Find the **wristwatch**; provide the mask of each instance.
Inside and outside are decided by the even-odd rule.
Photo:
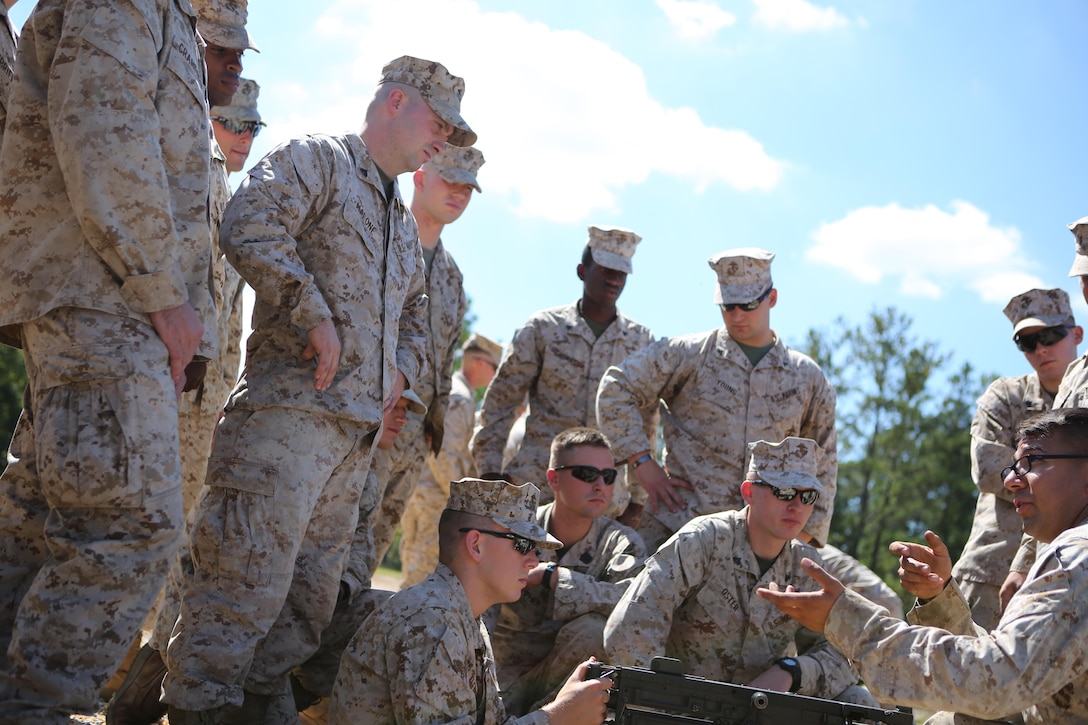
[[[795,693],[800,689],[801,683],[801,668],[799,662],[793,656],[776,660],[775,664],[792,675],[792,684],[788,692]]]
[[[649,453],[647,453],[632,462],[632,470],[637,468],[646,463],[653,460],[653,456]]]
[[[545,589],[550,589],[550,583],[553,575],[558,567],[557,563],[551,562],[545,566],[542,578],[542,584]]]

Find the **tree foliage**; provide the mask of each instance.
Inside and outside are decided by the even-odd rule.
[[[27,380],[23,358],[21,350],[9,347],[5,345],[0,345],[0,435],[6,450],[22,408],[23,395]]]
[[[872,312],[861,325],[852,326],[841,317],[827,330],[810,329],[805,351],[821,365],[838,393],[837,413],[839,474],[831,542],[853,555],[898,589],[897,558],[888,552],[888,544],[895,540],[921,541],[926,528],[939,532],[955,557],[969,536],[977,493],[970,474],[970,425],[977,399],[985,385],[967,364],[946,375],[951,356],[941,352],[933,342],[920,340],[913,334],[911,318],[893,308]]]

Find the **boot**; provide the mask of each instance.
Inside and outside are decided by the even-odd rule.
[[[170,725],[223,725],[223,712],[222,708],[218,708],[208,711],[188,711],[169,706],[168,709],[169,716],[168,721]]]
[[[167,706],[159,701],[162,683],[167,671],[165,664],[159,652],[145,644],[137,653],[122,683],[108,703],[105,719],[106,725],[154,725],[167,713]]]
[[[141,648],[139,637],[133,642],[117,670],[100,690],[100,697],[101,701],[106,702],[113,696],[123,683],[129,670],[132,666],[134,660]]]

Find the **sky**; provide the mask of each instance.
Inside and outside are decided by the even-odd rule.
[[[800,345],[810,327],[827,328],[840,316],[858,325],[874,310],[892,306],[914,318],[914,334],[953,356],[950,370],[967,361],[979,371],[1012,376],[1030,371],[1001,311],[1011,297],[1036,286],[1069,291],[1077,317],[1088,324],[1088,308],[1070,271],[1074,240],[1066,225],[1088,214],[1088,81],[1088,4],[1077,0],[895,0],[595,0],[534,2],[451,0],[252,0],[248,28],[262,51],[246,53],[244,75],[261,83],[260,108],[268,127],[255,142],[251,163],[290,137],[315,132],[357,132],[384,63],[405,53],[441,62],[467,82],[461,113],[477,132],[486,163],[478,174],[481,187],[461,219],[444,230],[443,241],[462,267],[477,331],[505,343],[534,310],[573,302],[582,292],[575,270],[591,224],[624,226],[642,236],[619,308],[663,337],[710,329],[722,323],[712,297],[715,279],[706,259],[733,247],[760,246],[777,253],[771,270],[779,293],[771,324],[786,342]],[[17,27],[31,10],[30,0],[21,0],[11,12]],[[403,176],[402,191],[410,199],[410,176]]]

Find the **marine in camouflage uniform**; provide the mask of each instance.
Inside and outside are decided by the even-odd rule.
[[[548,481],[555,494],[555,500],[537,509],[536,520],[542,528],[565,543],[560,551],[543,550],[520,599],[497,606],[495,625],[489,626],[504,704],[509,712],[520,716],[552,699],[571,671],[582,661],[600,654],[605,621],[644,562],[646,549],[637,532],[601,514],[608,508],[615,483],[606,483],[605,475],[617,475],[607,440],[597,429],[573,428],[560,433],[552,443]]]
[[[418,483],[428,454],[438,454],[444,441],[446,412],[449,404],[452,368],[468,304],[463,288],[463,274],[440,238],[444,226],[457,220],[469,203],[473,190],[480,191],[476,173],[485,162],[482,152],[474,148],[460,148],[447,145],[446,150],[415,172],[412,212],[420,226],[420,240],[427,266],[426,278],[428,306],[425,372],[416,388],[427,409],[427,416],[411,415],[408,426],[391,450],[377,452],[373,465],[382,493],[380,507],[368,518],[372,538],[367,552],[372,572],[388,550],[408,502]]]
[[[824,450],[819,477],[825,489],[806,528],[817,546],[827,543],[836,487],[837,467],[834,390],[818,365],[805,355],[789,348],[769,327],[769,315],[778,298],[769,273],[774,254],[754,247],[721,252],[708,261],[717,274],[715,301],[723,305],[723,327],[707,332],[660,340],[607,370],[601,381],[597,399],[597,424],[610,440],[618,460],[626,460],[651,498],[650,511],[644,512],[638,531],[652,550],[694,516],[743,507],[737,482],[743,478],[747,463],[747,443],[757,440],[781,440],[791,435],[813,439]],[[654,439],[644,431],[640,412],[660,401],[665,403],[661,411],[666,452],[663,464],[669,478],[686,482],[690,490],[667,478],[653,457]],[[666,496],[674,496],[684,507],[657,499],[653,512],[653,483],[660,478]],[[745,311],[747,302],[756,307]]]
[[[303,137],[278,147],[254,167],[227,207],[219,241],[229,260],[255,290],[256,300],[245,370],[216,433],[206,484],[194,512],[190,545],[195,572],[184,580],[182,606],[167,652],[168,673],[162,689],[173,720],[199,722],[212,711],[251,722],[263,722],[268,711],[290,700],[287,672],[311,655],[331,618],[363,495],[377,502],[378,492],[364,488],[373,444],[385,409],[420,375],[424,354],[424,277],[415,224],[396,187],[395,176],[452,142],[470,143],[475,137],[458,113],[464,83],[439,64],[405,56],[387,65],[360,135]]]
[[[882,616],[875,606],[850,591],[837,595],[834,580],[827,580],[824,598],[813,600],[786,593],[765,594],[819,629],[857,665],[871,692],[882,700],[929,710],[955,710],[936,714],[930,723],[977,723],[981,717],[1012,723],[1011,713],[1020,713],[1026,725],[1058,725],[1088,722],[1088,663],[1083,656],[1088,644],[1088,490],[1088,462],[1081,460],[1035,460],[1027,471],[1027,454],[1083,452],[1088,441],[1088,414],[1082,409],[1056,409],[1024,421],[1020,428],[1017,471],[1004,479],[1024,507],[1025,529],[1044,544],[1022,587],[1011,599],[996,629],[988,632],[972,622],[970,609],[954,579],[949,578],[950,562],[933,556],[933,546],[908,545],[900,567],[926,563],[934,577],[914,580],[913,593],[927,597],[907,614],[914,626]]]
[[[794,539],[814,507],[796,497],[788,503],[777,500],[764,484],[794,491],[826,491],[817,475],[819,450],[812,440],[789,438],[780,443],[754,442],[746,482],[739,486],[748,505],[742,509],[703,515],[687,523],[647,561],[643,570],[627,590],[609,618],[603,636],[608,663],[648,668],[654,655],[679,658],[686,673],[733,684],[749,684],[772,669],[776,675],[783,668],[776,664],[797,648],[789,675],[795,686],[788,689],[803,695],[832,698],[857,683],[857,675],[847,660],[820,635],[806,629],[756,595],[756,587],[772,582],[810,592],[819,587],[800,568],[803,556],[820,562],[817,550]],[[775,523],[788,516],[789,526]],[[769,537],[768,526],[778,526]]]
[[[96,710],[98,691],[135,637],[163,581],[164,564],[180,540],[182,521],[176,403],[190,359],[216,357],[214,311],[208,284],[211,263],[208,222],[209,137],[202,57],[189,4],[153,1],[67,2],[53,0],[37,4],[23,34],[17,81],[8,98],[0,181],[4,189],[0,225],[10,281],[1,291],[0,326],[18,326],[27,365],[33,432],[0,482],[0,584],[10,595],[0,613],[5,665],[0,678],[0,722],[67,723],[67,713]]]
[[[630,230],[592,225],[577,275],[583,280],[583,296],[572,304],[536,312],[514,335],[481,404],[480,424],[471,445],[477,471],[482,477],[501,477],[514,482],[544,482],[549,447],[553,438],[568,427],[595,426],[596,387],[605,371],[653,342],[651,330],[619,313],[615,305],[632,270],[631,259],[641,238]],[[520,405],[528,395],[529,405],[523,442],[511,461],[503,467],[503,454]],[[647,437],[656,435],[657,413],[656,400],[635,412],[637,429]],[[643,494],[629,491],[624,482],[622,491],[618,491],[610,514],[622,514],[633,498],[637,506]],[[544,492],[545,500],[550,499],[550,492]]]
[[[419,584],[438,564],[438,522],[449,495],[450,482],[473,475],[475,468],[469,448],[476,420],[475,390],[487,386],[499,364],[502,352],[501,346],[485,337],[474,333],[462,344],[462,367],[453,374],[442,447],[438,454],[429,453],[421,478],[405,509],[401,522],[400,558],[403,575],[401,588]]]
[[[979,492],[971,533],[953,573],[970,605],[975,623],[987,629],[996,627],[1001,615],[1000,589],[1008,574],[1022,537],[1022,523],[1012,503],[1012,493],[1004,489],[1001,471],[1012,459],[1016,447],[1015,432],[1019,423],[1034,414],[1050,409],[1065,369],[1076,357],[1076,348],[1084,333],[1075,324],[1067,293],[1060,289],[1042,290],[1034,289],[1013,298],[1003,310],[1014,326],[1014,338],[1035,371],[1028,375],[1000,378],[992,383],[979,399],[971,430],[972,475]],[[1064,336],[1047,345],[1035,344],[1034,336],[1047,327],[1056,330]]]
[[[508,717],[499,693],[490,641],[479,616],[494,603],[516,599],[521,593],[522,579],[537,562],[536,548],[554,549],[561,544],[536,524],[537,488],[531,484],[516,486],[505,482],[464,479],[451,484],[451,493],[441,526],[442,562],[423,583],[401,591],[379,606],[358,631],[343,656],[329,707],[330,725],[413,723],[426,722],[547,725],[550,711],[566,704],[592,708],[597,724],[604,719],[607,681],[568,681],[552,704],[521,718]],[[588,661],[580,665],[577,674],[583,677]],[[523,554],[513,547],[527,545]]]
[[[1085,407],[1088,403],[1088,352],[1071,364],[1067,369],[1055,398],[1054,407]],[[1068,276],[1080,278],[1082,292],[1088,303],[1088,217],[1084,217],[1068,225],[1075,238],[1075,258]]]

